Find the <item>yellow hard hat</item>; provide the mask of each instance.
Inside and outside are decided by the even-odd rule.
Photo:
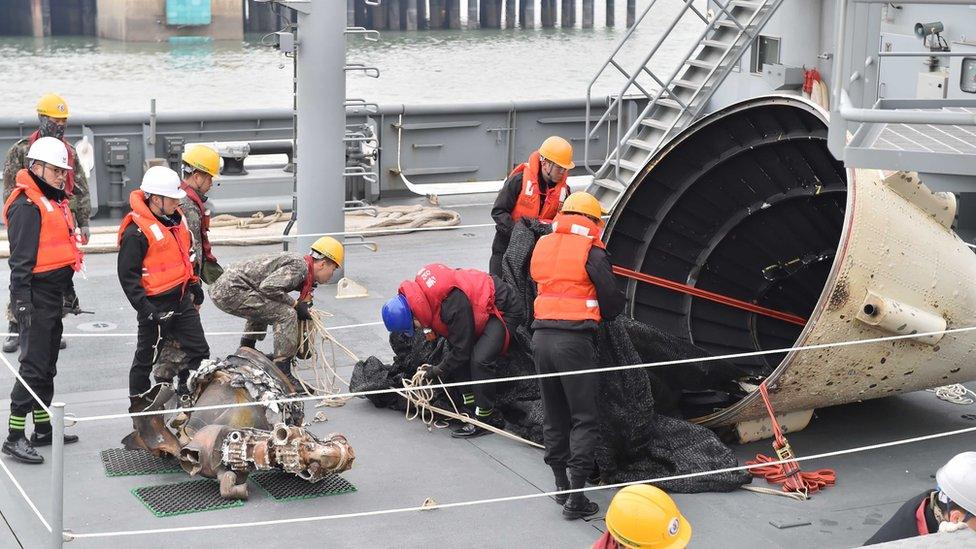
[[[66,101],[60,96],[56,94],[45,94],[39,101],[37,105],[37,114],[58,119],[67,119],[69,116],[69,110]]]
[[[322,236],[311,245],[312,257],[316,259],[327,258],[333,261],[340,267],[342,267],[344,258],[344,248],[342,244],[334,238],[327,236]]]
[[[573,149],[571,144],[564,138],[557,136],[550,136],[543,142],[538,151],[541,156],[568,170],[572,169],[576,166],[573,161]]]
[[[578,191],[569,195],[563,203],[561,210],[562,213],[572,213],[583,214],[599,220],[602,214],[602,208],[598,200],[592,195],[583,191]]]
[[[687,545],[692,535],[691,527],[668,494],[656,487],[649,485],[632,485],[624,488],[615,495],[608,508],[605,520],[608,530],[616,541],[622,546],[633,549],[682,549]]]
[[[202,145],[195,145],[186,150],[182,156],[182,160],[185,165],[206,173],[215,178],[219,175],[220,163],[220,156],[215,150],[208,146]]]

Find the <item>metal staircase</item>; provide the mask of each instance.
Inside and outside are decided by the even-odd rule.
[[[586,136],[584,140],[584,158],[589,159],[589,143],[602,131],[610,132],[612,120],[622,121],[616,125],[616,136],[609,136],[608,143],[617,143],[598,170],[590,170],[595,177],[588,191],[596,196],[607,210],[611,209],[620,195],[626,190],[651,156],[671,138],[696,119],[715,91],[733,69],[783,0],[750,1],[740,0],[713,0],[707,4],[711,7],[706,14],[693,5],[694,0],[678,0],[682,5],[665,32],[648,52],[636,70],[630,71],[624,68],[620,53],[658,1],[652,0],[591,81],[587,89]],[[650,68],[660,57],[661,46],[671,37],[673,29],[688,16],[704,26],[696,42],[664,81]],[[590,100],[594,84],[607,73],[613,73],[612,67],[627,80],[618,93],[610,97],[607,109],[598,118],[590,113]],[[636,98],[648,100],[643,108],[634,118],[628,128],[625,124],[624,99]],[[652,18],[659,25],[660,19]]]

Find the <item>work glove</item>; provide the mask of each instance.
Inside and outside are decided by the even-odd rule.
[[[86,225],[87,226],[82,226],[78,227],[80,237],[82,245],[88,245],[90,238],[90,227]]]
[[[165,334],[176,316],[174,311],[160,311],[154,310],[147,315],[147,320],[157,324],[161,333]]]
[[[201,284],[197,283],[195,284],[190,284],[188,287],[191,294],[193,303],[195,306],[199,306],[203,303],[205,298],[205,294]]]
[[[17,321],[21,335],[26,333],[30,329],[32,316],[34,311],[34,307],[30,301],[16,301],[13,306],[12,310],[14,317]]]
[[[295,307],[297,314],[299,320],[303,321],[307,321],[312,320],[312,317],[310,311],[311,302],[300,300],[296,303]]]
[[[437,378],[443,374],[443,370],[439,367],[428,364],[423,364],[417,370],[424,373],[424,378],[432,383],[436,382]]]

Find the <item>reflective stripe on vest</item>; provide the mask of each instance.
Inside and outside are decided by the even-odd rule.
[[[517,221],[523,217],[531,219],[537,218],[544,221],[551,221],[557,214],[563,202],[568,195],[567,172],[560,181],[548,189],[543,203],[538,191],[539,187],[536,178],[540,177],[541,157],[537,151],[531,154],[527,162],[519,165],[510,173],[509,178],[522,172],[522,188],[511,214],[512,220]]]
[[[540,320],[563,320],[572,321],[587,320],[600,321],[601,317],[596,290],[586,271],[586,264],[590,249],[594,246],[604,246],[599,239],[599,227],[591,220],[584,216],[572,214],[558,214],[553,223],[554,232],[539,239],[533,252],[530,264],[530,273],[539,288],[534,304],[534,318]]]
[[[74,233],[74,221],[66,200],[53,202],[44,195],[26,169],[22,169],[17,172],[15,180],[15,188],[5,203],[3,210],[4,222],[9,225],[7,218],[7,211],[15,199],[21,194],[25,194],[30,201],[38,206],[41,224],[38,242],[38,248],[33,273],[44,273],[68,266],[77,271],[81,269],[83,255],[77,245],[77,239]]]
[[[193,278],[193,267],[189,259],[190,247],[190,233],[184,218],[177,226],[169,227],[161,225],[146,204],[145,195],[141,190],[135,190],[130,195],[130,205],[132,209],[119,226],[118,237],[120,244],[123,233],[130,223],[135,223],[146,236],[149,246],[143,261],[141,284],[149,296],[162,294],[179,286],[186,286]],[[182,210],[176,209],[182,218]]]

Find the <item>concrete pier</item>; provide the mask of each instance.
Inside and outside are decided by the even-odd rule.
[[[166,0],[128,0],[124,2],[113,0],[97,0],[97,18],[98,36],[105,38],[128,41],[164,41],[170,38],[191,36],[208,37],[215,40],[228,39],[243,40],[243,12],[241,0],[211,0],[211,18],[209,24],[195,25],[167,24]]]
[[[470,30],[477,29],[480,27],[479,18],[479,13],[478,0],[468,0],[467,5],[467,23],[466,27]]]
[[[211,15],[200,23],[168,20],[167,0],[0,0],[0,35],[24,35],[41,37],[55,35],[88,35],[125,41],[165,41],[175,37],[197,37],[216,40],[241,40],[246,33],[269,33],[297,20],[290,10],[273,11],[271,3],[259,0],[208,0]],[[379,30],[477,29],[481,28],[532,29],[538,25],[535,18],[538,11],[542,28],[553,28],[558,24],[564,28],[594,28],[598,0],[564,0],[465,0],[464,4],[459,0],[383,0],[379,6],[367,5],[365,0],[327,0],[344,6],[344,24]],[[615,25],[614,8],[616,0],[602,0],[605,4],[607,28]],[[637,0],[627,0],[627,23],[633,25]]]
[[[405,0],[405,11],[404,30],[410,31],[414,31],[418,30],[418,0]]]
[[[535,28],[535,2],[523,0],[520,5],[520,9],[522,13],[520,20],[521,25],[523,29],[531,29]]]
[[[517,0],[505,0],[505,29],[512,29],[517,27],[516,15],[517,5]]]

